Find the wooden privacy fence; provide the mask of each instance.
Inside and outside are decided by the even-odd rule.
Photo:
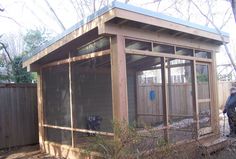
[[[161,84],[138,84],[137,89],[137,101],[138,99],[137,106],[137,111],[138,119],[143,122],[152,123],[163,121],[163,115],[162,92],[162,88]],[[171,107],[169,107],[169,112],[170,116],[176,117],[187,116],[185,117],[191,116],[193,115],[192,94],[192,85],[190,84],[171,84],[173,85],[168,85],[168,89],[171,93],[168,97],[172,100],[169,100],[169,105],[171,105]],[[219,108],[223,108],[226,101],[229,95],[229,90],[232,86],[234,82],[218,82],[218,106]],[[208,89],[208,84],[203,83],[198,85],[199,96],[203,97],[207,97],[209,92],[207,91]],[[152,92],[153,90],[154,94],[152,96]]]
[[[232,86],[235,86],[235,82],[225,82],[221,81],[219,82],[218,83],[218,103],[219,107],[223,109],[227,99],[230,94],[230,91],[229,91]]]
[[[35,84],[0,84],[0,149],[8,148],[18,146],[28,145],[38,143],[38,129],[37,106],[37,90]]]
[[[137,110],[138,120],[141,122],[150,123],[154,123],[163,121],[163,109],[162,88],[161,84],[139,84],[137,88],[138,95],[137,96],[138,101],[137,106]],[[192,93],[191,84],[171,84],[173,85],[168,85],[168,91],[170,91],[169,98],[169,114],[174,117],[179,116],[193,116]],[[206,85],[202,85],[202,87],[206,87]],[[152,94],[153,91],[153,96]]]

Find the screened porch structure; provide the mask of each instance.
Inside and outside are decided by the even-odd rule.
[[[52,151],[52,148],[64,149],[60,153],[66,151],[73,156],[78,149],[97,134],[113,139],[114,135],[112,121],[121,121],[135,126],[140,133],[145,133],[145,127],[149,127],[155,131],[155,136],[163,138],[167,143],[180,144],[186,141],[200,140],[219,136],[216,67],[216,54],[223,42],[228,42],[229,38],[227,33],[221,33],[222,37],[213,29],[194,24],[140,8],[118,2],[110,4],[77,24],[37,50],[24,60],[23,66],[29,70],[38,74],[38,106],[39,128],[39,140],[41,149],[55,155],[60,152]],[[91,127],[90,119],[97,121]]]

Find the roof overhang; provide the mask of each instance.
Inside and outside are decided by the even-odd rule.
[[[45,45],[37,49],[33,52],[27,57],[25,59],[23,63],[23,67],[32,68],[40,64],[39,60],[46,62],[48,61],[44,59],[49,57],[55,60],[60,59],[57,57],[63,58],[69,55],[63,54],[62,55],[61,50],[65,52],[74,47],[71,45],[73,42],[75,47],[80,47],[93,38],[99,37],[100,35],[109,34],[113,35],[118,34],[117,30],[112,30],[112,27],[117,26],[121,29],[120,26],[132,27],[133,28],[148,30],[149,32],[162,33],[167,33],[172,35],[172,37],[185,36],[185,38],[195,39],[199,39],[210,42],[216,45],[220,45],[224,42],[229,43],[229,34],[222,32],[218,32],[214,29],[206,27],[171,17],[158,13],[141,8],[133,6],[118,2],[113,2],[112,4],[101,9],[75,25],[61,34]]]

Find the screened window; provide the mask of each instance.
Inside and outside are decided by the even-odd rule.
[[[170,54],[174,54],[174,46],[167,45],[161,44],[153,43],[153,51],[155,52],[166,53]]]
[[[71,126],[70,111],[70,105],[69,80],[69,67],[68,63],[63,65],[55,66],[48,68],[44,68],[42,73],[43,79],[43,96],[44,108],[45,124],[60,126],[69,127]]]
[[[47,141],[49,141],[62,144],[67,145],[72,145],[72,142],[71,131],[67,130],[63,130],[51,128],[45,128],[45,134]]]
[[[104,37],[102,38],[97,40],[89,44],[84,46],[85,47],[79,48],[78,48],[77,52],[74,53],[74,56],[83,55],[83,54],[87,54],[100,51],[110,49],[110,42],[109,37]]]
[[[127,39],[125,41],[125,47],[126,49],[130,49],[141,50],[152,51],[152,46],[151,42],[147,42],[135,40]]]
[[[193,49],[184,48],[180,47],[176,47],[176,54],[179,55],[189,56],[193,56]]]
[[[113,118],[112,103],[111,75],[110,60],[110,55],[105,55],[107,56],[102,56],[83,60],[74,62],[71,64],[72,82],[72,90],[73,116],[74,128],[82,130],[90,130],[98,132],[113,132],[113,127],[112,122]],[[83,131],[74,132],[74,137],[76,146],[83,142],[89,142],[93,139],[95,135],[90,133],[86,133]]]
[[[195,50],[195,56],[197,57],[204,58],[211,59],[211,53],[209,52],[197,50]]]

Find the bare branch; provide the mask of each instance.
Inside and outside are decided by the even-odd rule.
[[[81,18],[81,19],[85,17],[84,10],[83,6],[82,8],[81,6],[82,4],[81,0],[80,0],[80,4],[77,0],[76,1],[77,6],[80,11],[81,16],[80,14]]]
[[[191,16],[190,11],[191,5],[190,1],[188,1],[187,14],[188,12],[187,20],[190,21]]]
[[[184,16],[182,12],[181,12],[177,6],[177,0],[175,4],[174,2],[174,9],[183,17]]]
[[[34,10],[33,10],[29,7],[26,5],[25,7],[29,10],[34,17],[42,24],[45,26],[47,26],[47,24],[42,20],[44,19],[39,18],[41,17],[37,15]]]
[[[11,62],[13,61],[11,57],[9,51],[8,53],[7,46],[2,42],[0,42],[0,46],[1,44],[0,48],[4,50],[8,57]]]
[[[147,5],[157,3],[158,2],[159,3],[163,0],[153,0],[152,2],[148,2],[141,4],[143,5]]]
[[[104,0],[100,0],[100,3],[98,9],[100,9],[104,3]]]
[[[70,2],[74,9],[76,13],[77,17],[78,20],[79,18],[79,13],[77,8],[76,5],[75,5],[73,0],[70,0]],[[77,2],[77,1],[76,0],[76,2]]]
[[[157,0],[158,4],[157,5],[157,11],[159,11],[160,3],[161,5],[161,0]]]
[[[18,26],[23,27],[21,24],[14,19],[8,16],[0,15],[0,17],[8,19],[12,21],[18,25]]]
[[[125,3],[129,3],[130,0],[125,0]]]
[[[55,17],[62,30],[66,30],[66,29],[62,22],[57,15],[54,10],[49,3],[48,0],[44,0],[48,7]]]
[[[93,0],[93,13],[96,12],[96,0]]]
[[[175,0],[172,4],[163,10],[162,12],[164,12],[169,9],[176,5],[176,4],[178,1],[179,0]]]
[[[222,25],[220,27],[221,30],[229,21],[231,19],[232,16],[232,13],[231,13],[231,8],[228,8],[225,14],[224,14]],[[229,13],[229,16],[226,18],[226,16]],[[229,13],[230,12],[230,13]],[[226,20],[225,20],[226,19]]]

